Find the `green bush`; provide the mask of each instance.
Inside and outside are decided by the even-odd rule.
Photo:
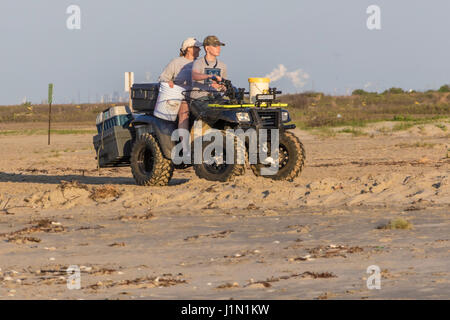
[[[413,118],[410,116],[395,115],[392,120],[393,121],[413,121]]]
[[[362,89],[357,89],[352,92],[352,95],[363,96],[368,96],[370,95],[375,96],[379,94],[376,92],[369,92]]]
[[[384,91],[383,94],[401,94],[406,92],[404,90],[400,88],[393,87],[389,89]]]
[[[367,95],[368,93],[368,92],[362,89],[357,89],[353,91],[352,94],[353,95]]]
[[[318,97],[322,98],[324,95],[325,94],[321,92],[309,91],[305,91],[305,92],[301,94],[305,96],[305,97],[312,98],[320,98]]]
[[[439,92],[443,93],[450,92],[450,86],[448,85],[444,85],[440,87],[438,91]]]

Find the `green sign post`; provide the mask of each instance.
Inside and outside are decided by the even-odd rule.
[[[48,128],[48,145],[50,145],[50,137],[51,119],[51,108],[53,97],[53,85],[51,82],[48,87],[48,95],[49,111]]]

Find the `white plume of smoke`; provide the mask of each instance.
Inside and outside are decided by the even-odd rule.
[[[294,71],[288,71],[286,67],[282,64],[281,64],[270,73],[265,76],[266,78],[270,78],[272,82],[278,81],[279,80],[285,77],[289,79],[293,84],[296,88],[300,88],[304,87],[307,81],[310,77],[310,75],[302,70],[303,69],[298,69]]]
[[[273,82],[277,81],[284,77],[286,75],[287,69],[284,65],[280,64],[277,69],[276,67],[272,72],[265,76],[266,78],[270,78]]]

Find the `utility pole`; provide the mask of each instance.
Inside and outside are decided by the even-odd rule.
[[[48,87],[48,96],[49,110],[48,127],[48,145],[50,145],[50,138],[51,120],[51,109],[53,97],[53,85],[51,82]]]
[[[125,72],[125,92],[129,92],[129,107],[131,111],[132,109],[132,105],[131,92],[131,88],[134,82],[134,72]]]

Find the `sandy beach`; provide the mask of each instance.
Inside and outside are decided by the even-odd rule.
[[[224,184],[198,179],[191,168],[176,171],[168,187],[142,187],[135,185],[129,167],[97,170],[91,134],[54,135],[49,147],[46,135],[0,135],[2,150],[0,163],[0,299],[403,299],[448,299],[450,294],[450,160],[447,155],[449,140],[448,132],[431,125],[385,134],[376,130],[384,123],[368,128],[368,135],[357,137],[345,133],[327,139],[298,129],[294,131],[305,145],[307,156],[304,171],[291,183],[255,177],[249,169],[245,175]],[[367,286],[367,268],[372,265],[380,266],[381,274],[381,289],[369,290]],[[66,268],[77,265],[81,272],[81,289],[68,290]],[[400,218],[412,223],[409,229],[384,229],[379,227]]]

